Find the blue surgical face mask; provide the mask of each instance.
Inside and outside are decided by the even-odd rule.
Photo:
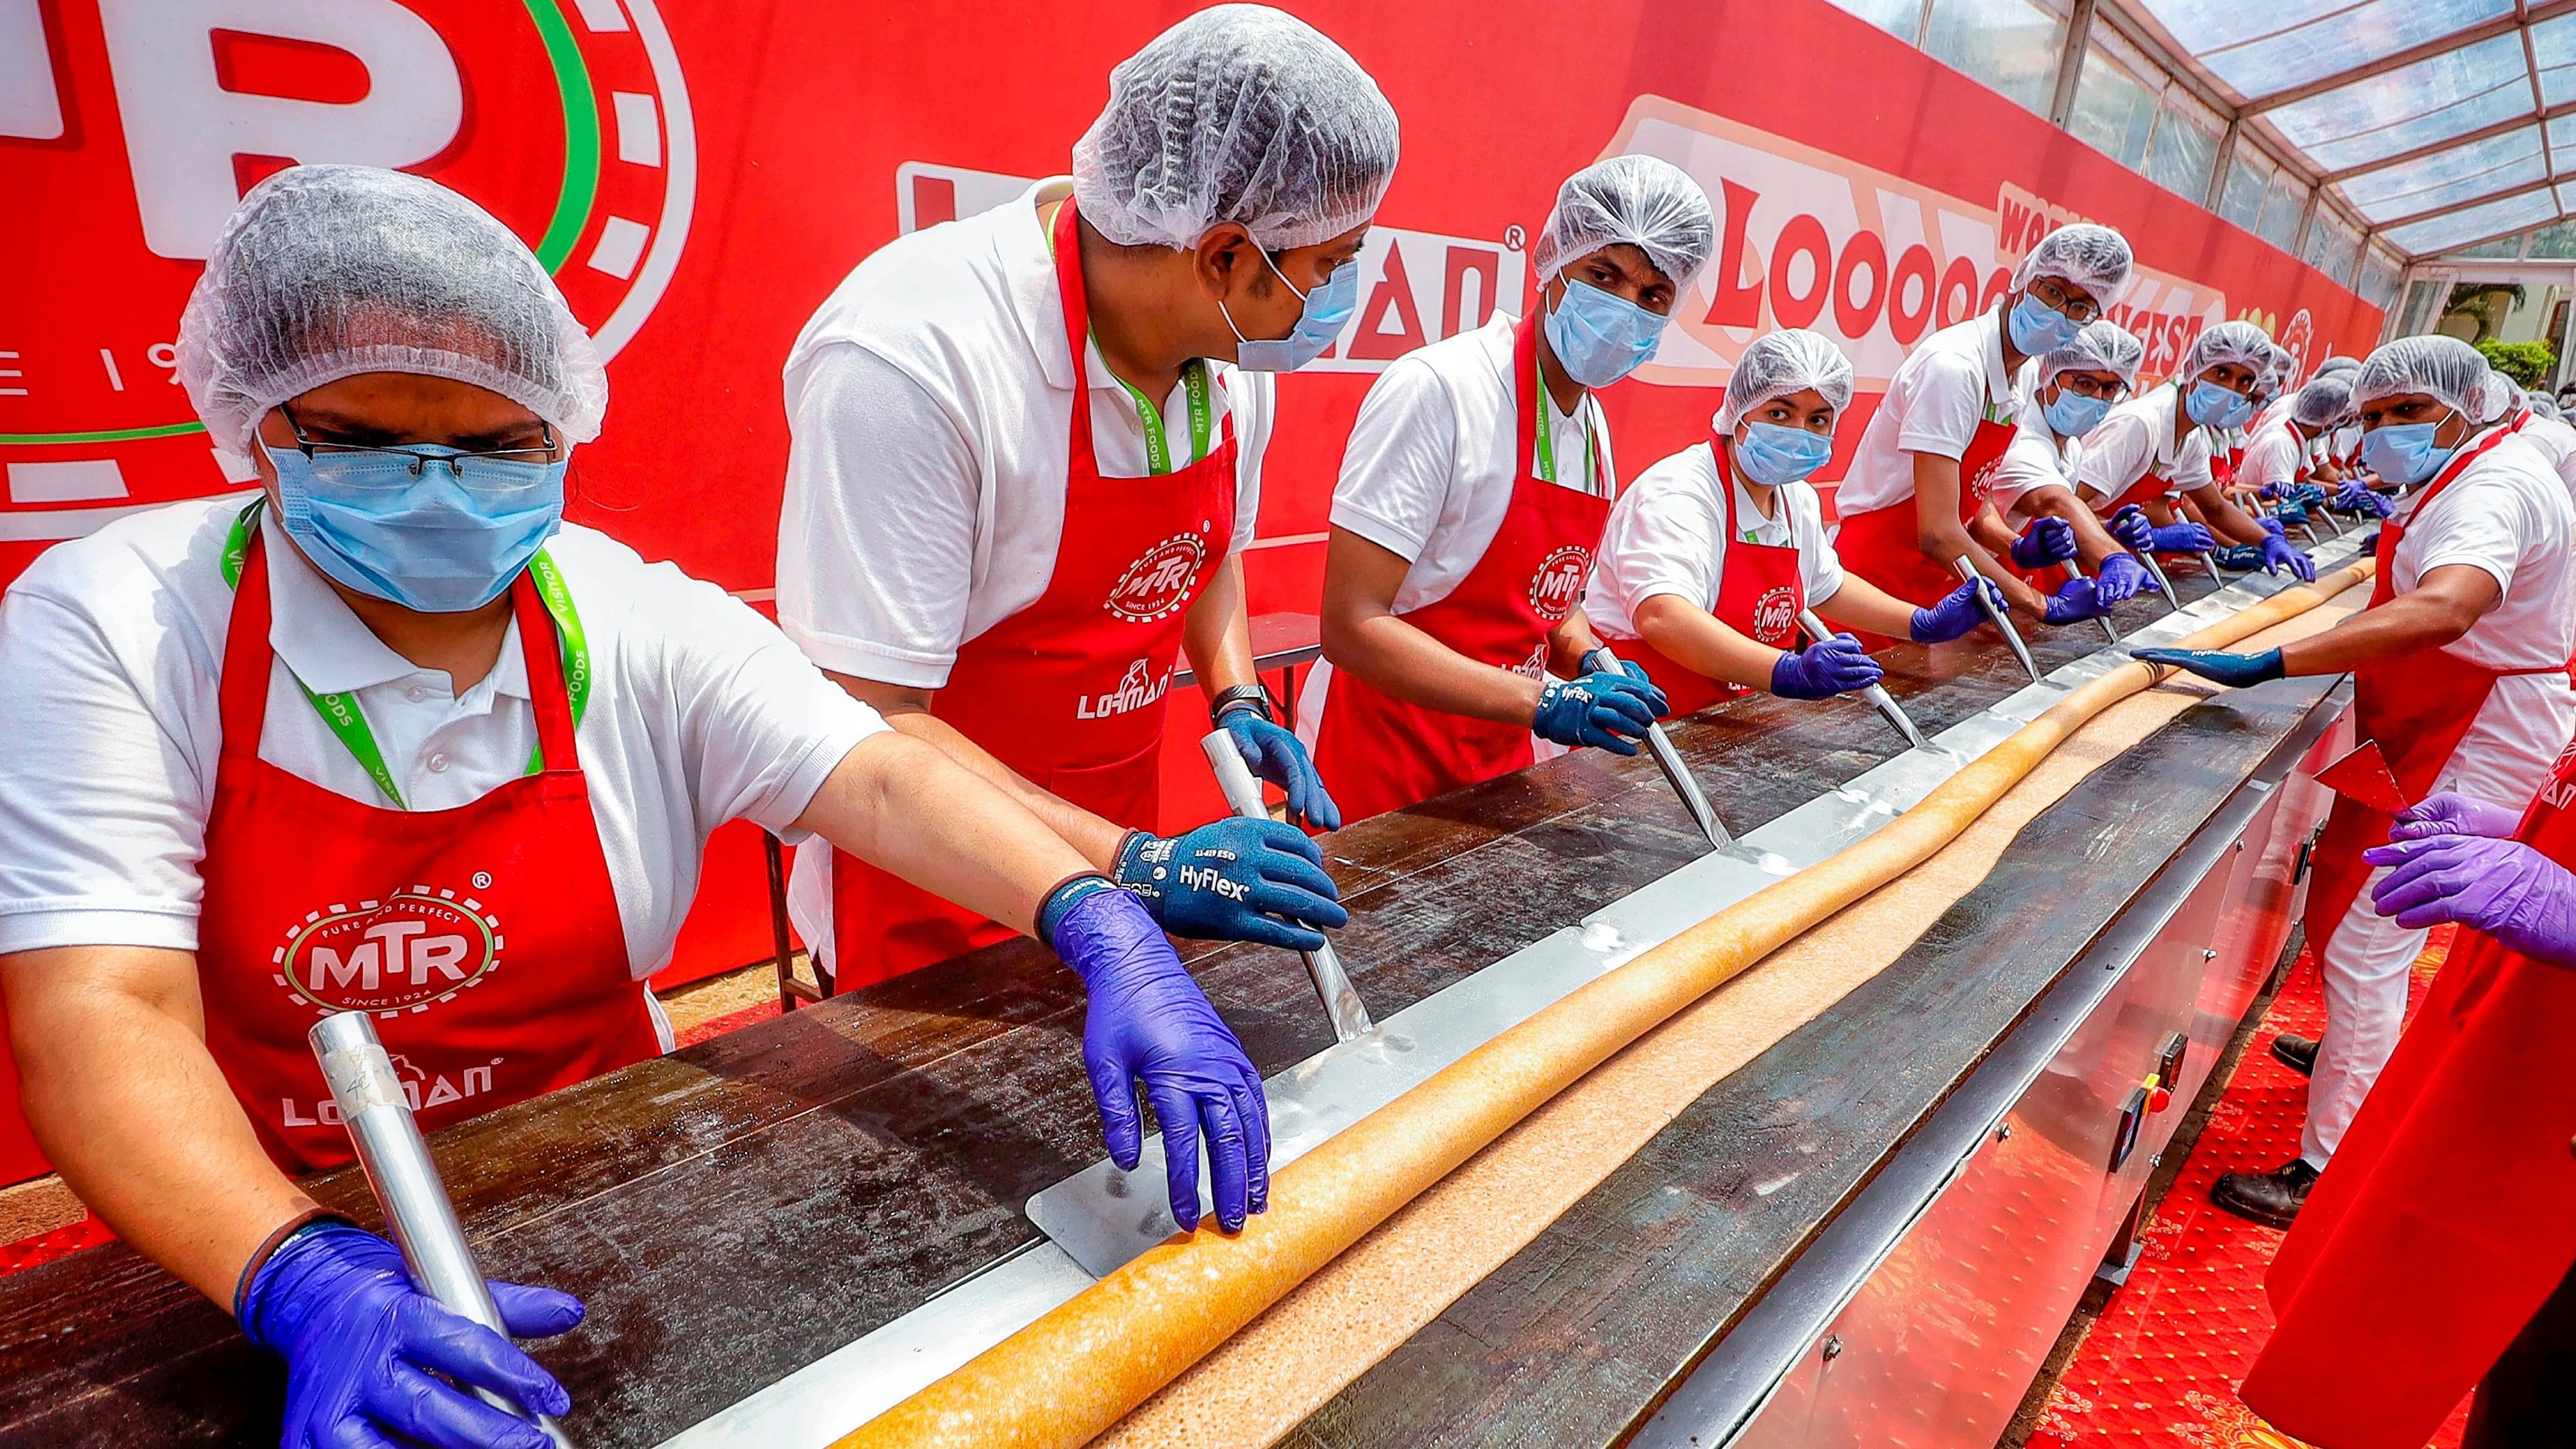
[[[1220,309],[1237,339],[1236,365],[1244,370],[1260,372],[1293,372],[1316,359],[1331,346],[1356,310],[1359,273],[1356,258],[1336,266],[1322,285],[1301,293],[1264,251],[1260,252],[1265,262],[1289,290],[1300,297],[1304,309],[1289,335],[1281,339],[1245,339],[1220,299]]]
[[[1626,376],[1654,356],[1668,318],[1611,293],[1566,276],[1564,292],[1545,320],[1546,336],[1553,352],[1570,377],[1586,388],[1606,387]]]
[[[2061,386],[2056,400],[2043,404],[2043,412],[2051,428],[2062,438],[2080,438],[2092,431],[2105,417],[2111,406],[2108,400],[2079,394]]]
[[[281,524],[317,568],[348,588],[419,611],[446,614],[481,607],[506,590],[562,520],[566,464],[479,457],[440,445],[410,445],[406,451],[426,457],[419,463],[401,454],[367,451],[306,453],[297,448],[272,448],[261,441],[277,475]]]
[[[2070,344],[2081,330],[2081,324],[2026,292],[2008,315],[2008,325],[2014,349],[2025,356],[2039,356]]]
[[[1831,437],[1784,425],[1751,421],[1733,443],[1733,461],[1751,481],[1775,488],[1808,478],[1830,459],[1833,446]]]
[[[2439,446],[2434,439],[2441,422],[2385,425],[2365,432],[2360,446],[2363,464],[2384,481],[2409,486],[2424,482],[2434,476],[2457,450]]]
[[[2254,407],[2251,399],[2219,384],[2203,380],[2192,384],[2186,398],[2186,413],[2195,424],[2224,429],[2240,426],[2252,416]]]

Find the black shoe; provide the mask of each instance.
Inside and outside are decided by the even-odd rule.
[[[2230,1213],[2270,1227],[2287,1230],[2291,1226],[2320,1173],[2301,1159],[2295,1159],[2270,1173],[2229,1173],[2220,1177],[2211,1190],[2211,1201]]]
[[[2318,1040],[2286,1033],[2276,1035],[2270,1045],[2271,1054],[2280,1062],[2303,1075],[2313,1075],[2319,1044]]]

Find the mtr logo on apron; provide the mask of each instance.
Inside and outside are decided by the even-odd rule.
[[[1757,601],[1752,622],[1754,639],[1777,648],[1790,637],[1798,607],[1798,590],[1782,584],[1764,592]]]
[[[1593,550],[1577,545],[1568,545],[1556,549],[1541,562],[1530,583],[1529,600],[1534,610],[1542,619],[1552,622],[1564,620],[1582,596],[1583,586],[1593,561]]]
[[[276,983],[321,1015],[353,1010],[382,1014],[424,1011],[481,982],[498,968],[503,938],[497,918],[485,915],[478,902],[418,884],[380,902],[371,900],[312,912],[290,929],[274,957]]]
[[[1193,586],[1207,555],[1207,543],[1200,533],[1180,533],[1153,545],[1127,569],[1111,590],[1103,606],[1118,619],[1133,623],[1153,623],[1169,616],[1190,599]]]
[[[689,230],[697,179],[694,128],[679,61],[655,0],[534,0],[502,6],[367,0],[0,0],[0,196],[41,199],[42,224],[0,227],[0,277],[46,279],[47,286],[13,286],[0,330],[0,546],[80,537],[136,508],[225,491],[253,478],[247,460],[215,451],[175,379],[174,331],[185,300],[238,197],[263,178],[296,163],[353,163],[409,170],[457,190],[507,224],[539,257],[606,359],[634,338],[670,284]]]

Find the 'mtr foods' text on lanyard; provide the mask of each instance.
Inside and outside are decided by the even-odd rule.
[[[592,678],[584,631],[559,569],[541,548],[530,561],[529,574],[558,631],[571,713],[577,727],[585,709]],[[297,679],[297,685],[322,721],[397,808],[409,809],[353,692],[315,693]],[[227,586],[238,589],[251,529],[255,527],[266,500],[260,498],[241,511],[233,523],[219,563]],[[543,768],[542,742],[533,751],[525,773],[535,775]]]
[[[1204,359],[1193,358],[1184,364],[1181,375],[1192,442],[1191,463],[1207,456],[1214,429],[1210,376]],[[1160,408],[1138,388],[1112,371],[1111,375],[1135,405],[1145,437],[1148,474],[1156,477],[1173,472],[1174,466]],[[1077,356],[1072,360],[1076,378],[1076,406],[1087,406],[1087,359]],[[1054,230],[1047,228],[1050,256],[1055,250]],[[1085,333],[1096,345],[1096,333]]]
[[[1553,444],[1553,427],[1547,422],[1553,399],[1546,389],[1544,372],[1537,364],[1533,348],[1534,401],[1542,411],[1538,426],[1533,428],[1536,438],[1535,476],[1551,484],[1558,483]],[[1602,484],[1591,420],[1587,416],[1584,420],[1585,457],[1581,491],[1593,496],[1607,496],[1608,490]],[[1578,411],[1584,406],[1578,402]]]

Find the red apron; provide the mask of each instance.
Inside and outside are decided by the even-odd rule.
[[[426,1131],[654,1057],[661,1050],[643,985],[636,979],[576,748],[573,718],[554,624],[527,574],[513,584],[513,598],[544,768],[460,807],[419,813],[351,801],[260,760],[258,753],[271,677],[270,601],[264,553],[254,528],[237,590],[219,690],[223,745],[205,842],[198,964],[207,1045],[272,1158],[287,1172],[320,1171],[350,1162],[353,1152],[305,1035],[316,1019],[344,1010],[369,1011]]]
[[[1182,639],[1185,616],[1229,547],[1234,525],[1237,447],[1230,414],[1216,443],[1197,462],[1148,478],[1107,478],[1100,474],[1094,449],[1086,361],[1089,324],[1071,199],[1054,218],[1056,273],[1075,380],[1063,525],[1052,575],[1041,597],[964,645],[930,711],[1020,775],[1064,800],[1126,827],[1151,828],[1156,822],[1164,701]],[[864,987],[1009,938],[1016,933],[843,853],[832,856],[835,989]]]
[[[2242,1387],[2244,1401],[2283,1430],[2332,1449],[2420,1449],[2576,1263],[2576,1094],[2566,1084],[2567,1045],[2576,1039],[2576,972],[2531,960],[2463,929],[2435,986],[2283,1243],[2266,1282],[2279,1324]],[[2515,835],[2563,866],[2576,864],[2576,745],[2569,746]]]
[[[2492,671],[2439,648],[2356,668],[2354,672],[2354,712],[2360,740],[2377,741],[2404,796],[2417,801],[2429,793],[2499,679],[2509,675],[2557,673],[2559,667]],[[2338,793],[2312,859],[2314,872],[2304,916],[2308,942],[2320,958],[2372,869],[2361,858],[2361,851],[2387,842],[2390,816]],[[2370,608],[2395,598],[2393,558],[2405,527],[2394,518],[2382,524]],[[2422,518],[2443,490],[2508,433],[2499,428],[2454,459],[2424,492],[2410,516]]]
[[[1918,499],[1910,495],[1885,507],[1844,515],[1834,542],[1843,566],[1901,601],[1924,606],[1936,602],[1962,583],[1946,563],[1936,563],[1921,552]],[[2014,422],[1981,421],[1960,460],[1959,523],[1969,527],[1991,494],[1997,469],[2016,431]],[[1898,641],[1885,636],[1860,632],[1859,637],[1873,650]]]
[[[1477,563],[1446,597],[1401,616],[1436,640],[1469,659],[1536,678],[1545,674],[1549,633],[1578,605],[1608,518],[1612,500],[1540,478],[1534,468],[1539,387],[1535,346],[1538,311],[1534,308],[1515,330],[1513,373],[1516,402],[1516,481],[1504,517]],[[1333,670],[1317,730],[1313,762],[1349,821],[1364,819],[1522,768],[1533,761],[1530,727],[1445,714],[1395,699],[1345,669]],[[1592,480],[1606,494],[1606,478]]]
[[[1711,613],[1722,624],[1766,646],[1784,650],[1796,647],[1799,631],[1798,614],[1807,607],[1799,552],[1794,542],[1785,546],[1751,543],[1737,528],[1736,490],[1723,437],[1711,442],[1718,488],[1724,501],[1725,555],[1719,591]],[[1710,678],[1672,660],[1641,638],[1620,648],[1623,657],[1632,657],[1666,695],[1675,718],[1756,692],[1749,688]],[[1775,507],[1786,508],[1775,492]]]

